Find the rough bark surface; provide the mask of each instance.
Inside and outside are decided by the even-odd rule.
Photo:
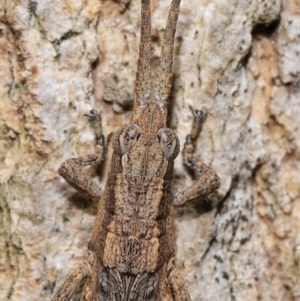
[[[171,116],[170,123],[179,135],[182,145],[191,124],[191,112],[189,108],[205,108],[208,114],[198,147],[199,156],[216,170],[222,179],[218,205],[208,211],[198,206],[176,211],[177,258],[193,300],[244,300],[285,301],[300,300],[300,177],[300,103],[300,4],[299,0],[271,1],[213,0],[207,1],[183,0],[178,25],[174,69],[175,76],[170,108]],[[93,132],[82,115],[94,107],[101,111],[106,135],[109,141],[116,128],[129,121],[138,51],[140,0],[105,1],[99,0],[0,0],[0,152],[1,156],[0,171],[1,196],[0,201],[0,300],[48,300],[66,276],[86,255],[86,247],[91,235],[96,205],[76,194],[57,174],[58,165],[67,158],[93,153]],[[152,0],[153,54],[158,57],[170,0]],[[191,183],[192,179],[178,158],[174,178],[174,192]],[[109,142],[106,164],[92,172],[104,182],[111,151]]]

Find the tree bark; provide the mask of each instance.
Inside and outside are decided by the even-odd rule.
[[[208,114],[198,145],[197,155],[220,174],[222,184],[212,206],[192,206],[176,211],[176,239],[178,264],[194,301],[241,300],[285,301],[300,300],[300,221],[300,126],[300,89],[300,1],[191,0],[182,2],[177,31],[173,89],[170,101],[170,125],[178,134],[182,146],[191,125],[191,106],[196,109],[205,109]],[[96,213],[96,204],[78,195],[57,173],[58,165],[68,158],[93,153],[93,132],[83,114],[94,108],[101,112],[108,149],[105,164],[90,172],[104,183],[112,152],[110,145],[111,137],[118,127],[129,122],[132,105],[140,28],[140,0],[57,0],[51,1],[1,0],[0,71],[0,156],[1,211],[0,242],[0,300],[48,300],[69,273],[85,257]],[[153,56],[159,56],[170,1],[152,0]],[[178,158],[175,165],[173,193],[192,183],[191,175],[182,165],[182,159]]]

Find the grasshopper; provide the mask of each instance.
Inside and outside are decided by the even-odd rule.
[[[66,301],[71,299],[77,286],[85,277],[86,281],[82,291],[81,300],[94,301],[186,301],[191,300],[175,262],[173,215],[173,206],[181,206],[205,200],[207,196],[221,185],[217,173],[194,156],[196,140],[201,130],[204,114],[201,110],[194,110],[191,134],[187,136],[183,151],[183,163],[195,173],[196,180],[191,187],[178,193],[172,198],[171,185],[173,166],[180,149],[179,140],[174,131],[167,127],[167,101],[170,93],[172,80],[172,66],[176,26],[179,13],[180,0],[172,0],[158,66],[155,76],[151,76],[151,37],[150,0],[141,0],[141,34],[139,48],[139,55],[135,87],[135,99],[131,123],[120,128],[115,134],[112,142],[113,154],[105,191],[84,172],[83,167],[98,164],[104,159],[105,142],[102,133],[101,118],[96,110],[92,110],[87,116],[94,127],[96,139],[95,154],[66,160],[59,168],[59,174],[78,191],[93,200],[99,200],[97,216],[88,249],[89,254],[86,260],[71,273],[53,297],[52,301]]]

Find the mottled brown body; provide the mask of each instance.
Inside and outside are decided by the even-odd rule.
[[[196,181],[193,186],[176,195],[174,201],[171,192],[171,183],[174,160],[179,152],[179,141],[175,132],[167,127],[167,101],[171,87],[173,51],[176,22],[178,17],[180,0],[173,0],[171,6],[158,70],[155,77],[151,77],[150,61],[151,51],[150,0],[142,0],[142,23],[140,51],[137,74],[135,106],[131,123],[120,128],[116,133],[112,143],[114,152],[105,190],[102,196],[102,189],[85,174],[82,168],[88,165],[99,164],[104,158],[104,140],[102,132],[100,115],[94,110],[86,115],[93,123],[96,135],[96,151],[94,155],[66,160],[59,169],[59,173],[77,190],[92,199],[99,200],[98,212],[89,248],[89,255],[86,261],[72,272],[51,301],[63,301],[70,300],[79,282],[87,276],[87,280],[82,292],[82,300],[93,301],[187,301],[191,300],[175,265],[173,217],[173,206],[181,206],[193,202],[205,200],[207,195],[220,186],[219,178],[214,171],[194,157],[195,141],[201,129],[203,113],[195,110],[191,134],[187,138],[183,151],[184,163],[195,172]],[[153,83],[150,78],[156,78]]]

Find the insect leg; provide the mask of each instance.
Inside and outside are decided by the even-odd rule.
[[[102,135],[101,116],[96,110],[92,110],[89,114],[85,114],[84,116],[88,117],[94,129],[96,141],[95,146],[95,154],[85,156],[76,158],[72,158],[67,160],[59,166],[58,172],[69,184],[79,192],[84,195],[92,199],[96,199],[98,200],[101,196],[103,189],[100,185],[93,181],[82,169],[85,166],[100,164],[104,159],[105,146],[104,145],[104,136]]]
[[[91,271],[91,268],[94,262],[94,256],[92,252],[90,252],[88,258],[84,263],[80,265],[71,273],[60,287],[54,296],[51,300],[52,301],[67,301],[71,300],[76,288],[82,280],[84,278],[90,275]]]
[[[192,127],[191,134],[187,136],[183,151],[183,160],[184,164],[194,172],[196,180],[192,186],[176,194],[174,200],[173,205],[179,207],[183,206],[187,204],[194,203],[205,200],[207,196],[220,186],[220,181],[219,177],[214,170],[206,165],[199,159],[194,156],[196,140],[201,130],[204,117],[204,113],[200,110],[196,110],[192,112],[194,116]]]
[[[190,295],[189,294],[187,290],[181,277],[180,272],[176,266],[175,262],[175,258],[172,258],[169,262],[167,267],[168,271],[168,280],[172,295],[174,301],[191,301]]]

